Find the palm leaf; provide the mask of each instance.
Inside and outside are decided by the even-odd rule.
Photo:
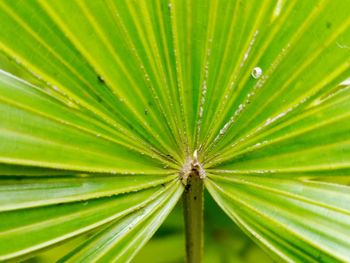
[[[184,189],[186,194],[190,186],[183,187],[192,167],[203,179],[206,187],[219,205],[243,230],[265,249],[284,261],[325,262],[349,261],[350,188],[339,184],[350,172],[350,91],[347,79],[350,74],[350,33],[349,2],[340,0],[285,1],[281,0],[253,1],[165,1],[161,0],[139,1],[98,0],[94,1],[15,1],[5,0],[0,2],[0,53],[17,65],[0,72],[0,260],[27,258],[41,250],[90,232],[90,238],[62,257],[60,261],[129,261],[151,237],[179,199]]]
[[[176,189],[178,185],[173,182],[168,186],[159,186],[140,191],[133,193],[118,195],[114,197],[94,198],[92,200],[72,202],[62,205],[60,205],[58,197],[53,205],[50,201],[36,208],[15,210],[1,213],[1,233],[0,237],[1,243],[1,260],[15,258],[27,254],[73,237],[115,221],[120,220],[124,220],[122,217],[134,212],[138,214],[139,210],[156,198],[160,202],[166,200],[167,195],[163,193],[170,189]],[[171,203],[166,208],[171,209]],[[62,187],[62,191],[67,190]],[[53,194],[60,193],[58,191]]]
[[[217,182],[213,183],[207,180],[208,189],[220,205],[231,218],[249,232],[252,237],[285,260],[290,262],[307,261],[344,261],[348,260],[350,213],[348,187],[312,182],[297,182],[292,180],[237,176],[232,179],[213,176]]]

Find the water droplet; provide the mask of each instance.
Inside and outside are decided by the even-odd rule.
[[[60,92],[60,89],[56,86],[52,86],[52,88],[56,91]]]
[[[343,86],[347,86],[350,85],[350,78],[345,79],[347,80],[342,81],[339,85]]]
[[[261,145],[261,143],[259,142],[257,143],[252,147],[260,147]]]
[[[262,73],[262,69],[259,67],[255,67],[252,71],[251,76],[255,79],[257,79],[261,77]]]
[[[273,19],[279,16],[281,12],[281,10],[284,4],[284,2],[283,4],[284,0],[278,0],[273,13]]]

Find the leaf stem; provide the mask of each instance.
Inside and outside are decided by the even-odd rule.
[[[203,193],[203,181],[196,170],[192,170],[189,174],[185,188],[183,196],[183,207],[185,227],[186,243],[186,262],[191,263],[198,263],[202,262],[203,250],[203,207],[204,209],[203,200],[204,200]]]

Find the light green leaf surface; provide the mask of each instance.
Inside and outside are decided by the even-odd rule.
[[[287,120],[274,125],[269,129],[244,141],[240,141],[237,145],[220,156],[217,160],[212,162],[213,170],[235,170],[242,173],[286,173],[289,177],[294,171],[297,176],[303,173],[315,171],[319,172],[324,171],[324,175],[333,176],[333,170],[348,169],[350,166],[349,151],[350,109],[350,88],[345,88],[335,93],[333,93],[325,98],[321,98],[305,109]]]
[[[112,45],[112,43],[124,43],[120,30],[110,30],[115,27],[117,22],[108,8],[102,1],[91,2],[71,1],[57,1],[50,3],[43,1],[20,2],[4,1],[1,5],[1,19],[6,27],[1,35],[1,49],[10,56],[15,58],[24,66],[42,77],[53,89],[57,89],[70,97],[73,101],[96,117],[107,122],[117,129],[133,138],[141,138],[155,147],[175,153],[171,147],[173,140],[166,136],[169,132],[163,124],[159,123],[159,115],[161,114],[154,103],[155,97],[148,85],[142,71],[128,48],[123,45]],[[21,35],[21,41],[16,41],[7,31],[16,30],[17,34]],[[130,131],[131,125],[134,131]]]
[[[288,118],[330,91],[343,80],[349,76],[349,49],[339,47],[339,42],[349,43],[350,39],[349,28],[350,20],[346,11],[348,3],[344,1],[259,1],[238,7],[239,12],[232,31],[236,39],[242,39],[243,46],[239,49],[232,48],[227,51],[230,57],[238,57],[235,63],[223,64],[234,68],[230,83],[222,86],[227,87],[210,101],[222,100],[218,107],[211,107],[215,115],[206,115],[212,128],[210,135],[214,136],[207,151],[213,154],[229,149],[232,143],[247,139],[245,137],[271,127],[277,121]],[[254,79],[249,74],[254,67],[261,67],[263,74],[258,80]],[[229,41],[227,46],[236,45],[236,41]],[[214,116],[218,116],[215,122],[210,121]],[[241,32],[240,24],[245,31]],[[255,16],[254,20],[248,15]],[[214,84],[219,89],[220,85]],[[211,126],[203,128],[207,130]]]
[[[262,177],[232,176],[218,176],[212,175],[206,182],[207,188],[214,198],[226,213],[258,242],[267,249],[277,254],[281,259],[291,262],[299,262],[305,260],[309,262],[326,262],[347,261],[349,256],[350,234],[350,203],[349,188],[325,183],[299,181],[284,179],[273,179]]]
[[[341,184],[350,174],[350,87],[342,82],[350,76],[350,2],[345,0],[315,0],[303,1],[269,0],[233,1],[221,0],[151,0],[147,1],[85,0],[58,1],[36,0],[20,1],[4,0],[0,2],[0,58],[7,57],[11,62],[0,71],[0,260],[20,260],[46,248],[80,235],[93,232],[92,237],[66,255],[61,255],[63,261],[77,261],[128,262],[153,234],[176,203],[184,189],[179,180],[186,164],[197,148],[200,162],[206,171],[206,187],[223,210],[251,237],[279,260],[294,262],[325,262],[350,261],[350,188]],[[261,69],[261,76],[253,77],[253,68]],[[25,81],[15,76],[25,76]]]
[[[173,179],[176,179],[177,175],[166,176],[154,175],[121,175],[113,176],[101,174],[94,176],[89,175],[67,176],[62,176],[58,177],[50,176],[38,179],[34,177],[7,179],[3,179],[0,188],[0,211],[6,211],[56,204],[93,199],[101,197],[112,196],[129,192],[137,191],[154,186],[165,183]]]
[[[173,182],[163,186],[153,187],[145,190],[127,194],[123,194],[112,197],[97,198],[95,199],[68,203],[61,206],[58,199],[54,205],[28,209],[23,209],[0,213],[1,220],[0,231],[0,241],[2,245],[0,249],[1,260],[13,258],[30,253],[94,229],[115,221],[132,212],[137,212],[151,201],[156,199],[160,201],[163,200],[162,194],[169,192],[169,189],[178,189],[178,182]]]
[[[111,135],[101,136],[103,130],[99,131],[92,121],[88,122],[72,112],[70,112],[59,104],[35,89],[28,84],[4,73],[1,73],[0,88],[5,97],[1,97],[0,112],[1,110],[0,161],[11,164],[23,164],[35,166],[86,171],[118,173],[164,173],[162,162],[153,160],[151,157],[147,158],[144,153],[133,150],[117,141],[110,139]],[[38,105],[33,109],[33,105]],[[83,129],[78,127],[83,125]]]
[[[176,203],[182,192],[182,188],[177,188],[173,186],[168,192],[163,194],[161,198],[159,198],[148,205],[144,208],[126,217],[102,231],[98,233],[80,247],[73,251],[64,258],[61,262],[82,262],[86,261],[101,262],[129,262],[130,260],[149,239],[164,220]]]

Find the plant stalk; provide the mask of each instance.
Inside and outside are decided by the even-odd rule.
[[[184,221],[185,223],[186,247],[186,263],[201,263],[203,255],[203,245],[204,241],[203,234],[203,211],[204,207],[203,200],[204,200],[203,193],[203,181],[196,170],[192,170],[187,179],[187,183],[185,186],[185,190],[183,196]]]

